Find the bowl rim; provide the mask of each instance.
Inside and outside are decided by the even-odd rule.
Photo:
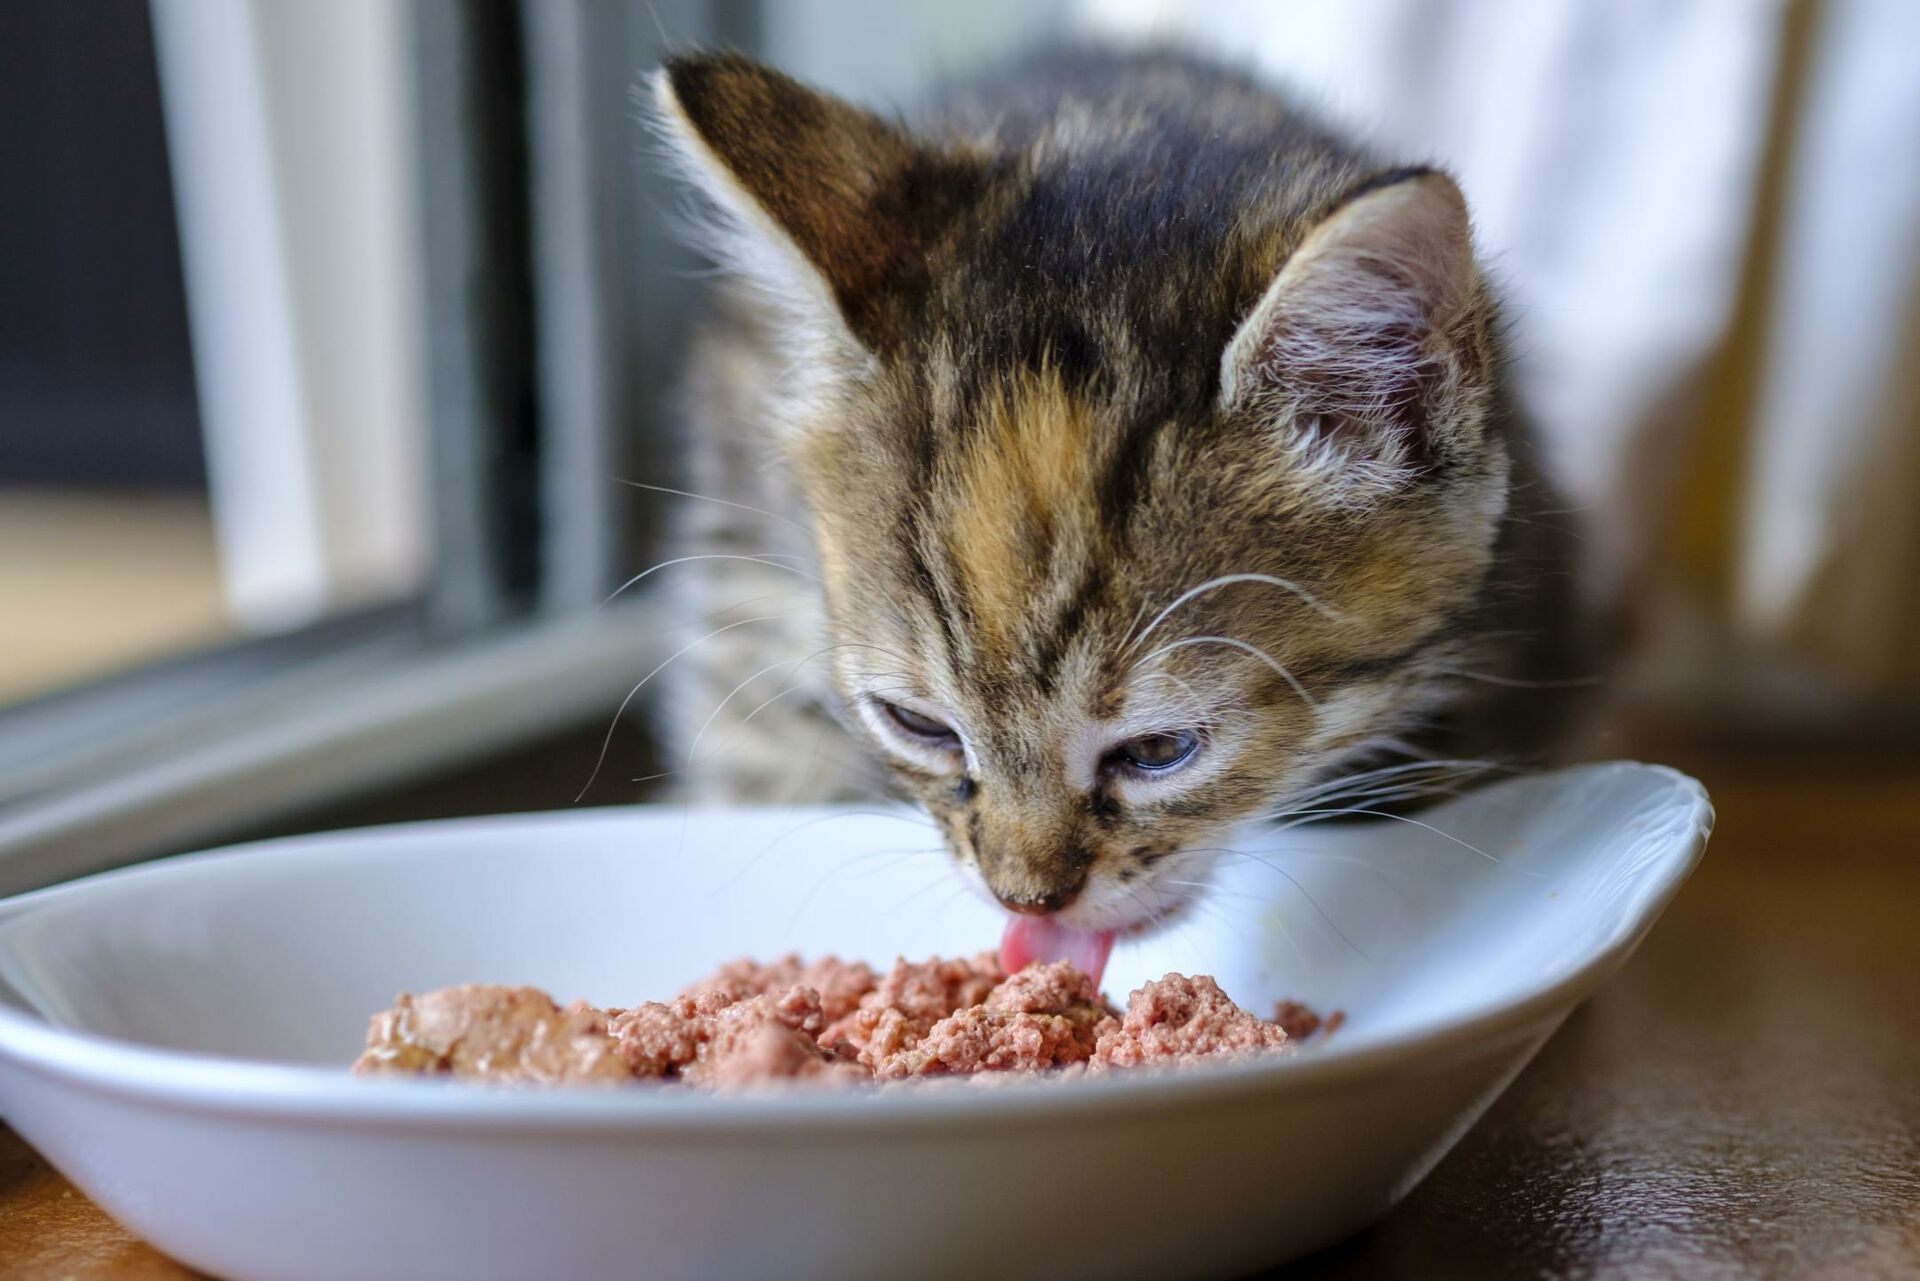
[[[53,1025],[0,991],[0,1068],[9,1065],[87,1092],[179,1111],[373,1128],[392,1133],[481,1129],[673,1135],[869,1130],[961,1126],[987,1118],[1059,1122],[1143,1111],[1231,1105],[1252,1095],[1315,1093],[1419,1064],[1431,1069],[1547,1032],[1626,961],[1698,865],[1713,827],[1714,810],[1700,782],[1666,766],[1616,760],[1526,776],[1643,772],[1668,783],[1671,801],[1687,805],[1689,825],[1641,874],[1647,881],[1628,914],[1594,947],[1523,992],[1463,1017],[1434,1019],[1351,1047],[1337,1041],[1280,1059],[1254,1059],[1174,1072],[1143,1069],[1077,1080],[1068,1089],[1047,1081],[1004,1080],[986,1088],[963,1081],[934,1081],[880,1091],[778,1089],[724,1096],[678,1091],[500,1086],[436,1080],[364,1080],[336,1068],[230,1057],[149,1046]],[[338,838],[345,832],[328,832],[202,851],[110,871],[0,901],[0,921],[109,884],[188,873],[187,868]],[[357,829],[360,833],[520,820],[605,819],[640,807],[440,820]]]

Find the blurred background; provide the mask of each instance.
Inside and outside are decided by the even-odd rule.
[[[1920,704],[1920,272],[1920,7],[1900,0],[1694,0],[1690,3],[1468,0],[979,0],[960,6],[855,0],[7,0],[0,16],[0,675],[0,889],[10,890],[222,836],[353,818],[632,799],[648,768],[643,717],[614,709],[679,634],[648,599],[606,598],[648,564],[675,463],[668,427],[675,368],[701,268],[667,232],[679,197],[655,166],[633,89],[666,48],[724,42],[865,103],[907,109],[929,83],[1049,40],[1181,41],[1253,67],[1395,155],[1442,161],[1459,175],[1511,310],[1521,386],[1590,545],[1594,588],[1628,643],[1615,703],[1587,750],[1875,750],[1914,742]]]

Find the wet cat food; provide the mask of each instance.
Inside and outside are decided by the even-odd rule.
[[[436,1074],[518,1083],[665,1081],[717,1090],[781,1082],[851,1083],[1072,1069],[1076,1074],[1142,1065],[1178,1065],[1292,1049],[1286,1028],[1236,1006],[1209,977],[1170,974],[1134,990],[1124,1011],[1111,1007],[1088,976],[1066,961],[1034,963],[1009,976],[992,952],[965,959],[898,962],[883,975],[865,964],[828,957],[808,963],[793,955],[770,963],[734,961],[670,1001],[601,1010],[578,1002],[562,1007],[536,988],[468,984],[398,998],[394,1007],[375,1016],[355,1071],[364,1074]]]

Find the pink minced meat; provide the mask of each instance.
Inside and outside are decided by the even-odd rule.
[[[793,955],[765,965],[737,960],[670,1001],[602,1011],[579,1003],[561,1008],[536,989],[472,985],[399,998],[394,1008],[375,1017],[356,1072],[442,1074],[515,1082],[660,1080],[719,1090],[796,1081],[831,1083],[1034,1072],[1066,1068],[1081,1072],[1148,1064],[1175,1064],[1290,1048],[1286,1031],[1235,1006],[1210,978],[1168,975],[1133,992],[1124,1016],[1107,1003],[1087,976],[1066,961],[1031,965],[1009,977],[991,952],[968,959],[899,962],[883,977],[863,964],[828,957],[808,964]]]
[[[853,1057],[874,1072],[890,1056],[913,1047],[936,1024],[961,1009],[982,1003],[1005,978],[995,952],[983,952],[970,959],[935,959],[914,963],[899,958],[889,973],[858,998],[857,1007],[822,1031],[821,1042]]]
[[[1100,1068],[1157,1064],[1183,1065],[1206,1059],[1283,1049],[1289,1043],[1286,1031],[1277,1024],[1259,1018],[1235,1005],[1210,977],[1170,974],[1144,985],[1130,996],[1127,1011],[1116,1027],[1102,1033],[1094,1050],[1093,1065]]]
[[[871,1061],[876,1078],[1010,1071],[1028,1072],[1088,1061],[1101,1033],[1119,1025],[1089,977],[1065,961],[1032,965],[994,986],[980,1003],[959,1008],[930,1025],[917,1039]]]
[[[764,991],[737,999],[727,989],[711,989],[665,1003],[652,1003],[609,1013],[609,1031],[636,1077],[675,1077],[688,1083],[724,1087],[766,1081],[821,1078],[861,1079],[868,1075],[859,1065],[822,1047],[817,1035],[826,1024],[820,995],[814,989],[795,985],[780,991]]]
[[[847,962],[830,955],[807,964],[796,954],[789,955],[765,964],[742,958],[725,964],[701,982],[686,989],[684,996],[715,990],[723,991],[738,999],[797,986],[810,988],[819,994],[822,1013],[829,1023],[845,1018],[876,985],[878,980],[871,967],[861,962]]]

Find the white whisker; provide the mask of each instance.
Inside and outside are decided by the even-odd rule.
[[[1410,799],[1430,794],[1455,794],[1454,784],[1471,781],[1478,773],[1509,768],[1493,762],[1475,761],[1436,761],[1415,762],[1334,776],[1288,795],[1285,804],[1296,807],[1352,797]]]
[[[1426,771],[1452,770],[1462,772],[1504,770],[1513,768],[1497,761],[1467,759],[1427,758],[1380,766],[1365,770],[1343,772],[1330,777],[1314,787],[1391,777]]]
[[[1309,707],[1317,708],[1318,704],[1296,677],[1281,664],[1260,648],[1238,638],[1222,636],[1202,636],[1186,638],[1163,645],[1134,665],[1142,666],[1176,650],[1202,644],[1217,644],[1232,647],[1259,659],[1284,680]]]
[[[1605,678],[1597,675],[1549,680],[1532,680],[1473,672],[1440,665],[1428,665],[1425,670],[1434,674],[1469,680],[1498,687],[1521,689],[1537,689],[1541,690],[1587,688],[1600,685]]]
[[[762,847],[723,885],[712,892],[717,895],[724,894],[736,885],[770,852],[803,830],[826,823],[858,817],[878,818],[909,823],[937,833],[937,828],[929,821],[906,812],[893,812],[878,810],[842,809],[795,823]]]
[[[1255,573],[1236,573],[1221,576],[1207,581],[1187,590],[1159,612],[1144,630],[1127,643],[1121,652],[1126,655],[1145,641],[1172,612],[1199,596],[1225,586],[1240,583],[1257,583],[1279,587],[1295,594],[1305,603],[1331,621],[1345,621],[1345,617],[1296,583],[1273,576]]]
[[[1212,710],[1207,700],[1200,696],[1191,684],[1176,674],[1164,671],[1154,671],[1146,674],[1143,680],[1165,680],[1178,685],[1185,695],[1185,702],[1181,706],[1198,721],[1205,721]]]
[[[763,516],[812,536],[812,532],[804,525],[766,509],[735,501],[692,492],[618,477],[613,477],[616,483],[629,487],[687,498],[745,511]]]
[[[1538,877],[1540,873],[1516,867],[1492,854],[1429,823],[1386,811],[1356,807],[1321,810],[1285,810],[1272,817],[1285,820],[1301,820],[1285,822],[1278,830],[1283,831],[1327,818],[1349,815],[1359,815],[1382,818],[1419,827],[1476,854],[1494,864],[1523,875]]]
[[[864,876],[871,876],[895,867],[910,857],[944,853],[939,849],[885,849],[865,852],[841,860],[822,874],[796,903],[787,930],[804,918],[806,909],[818,894],[828,883],[857,865],[888,855],[894,856],[885,861],[858,874]]]
[[[1287,880],[1293,887],[1309,904],[1333,933],[1349,948],[1364,959],[1371,961],[1370,957],[1351,940],[1294,875],[1272,862],[1240,850],[1221,847],[1191,847],[1190,853],[1230,853],[1249,858]]]
[[[701,553],[673,558],[658,563],[625,581],[602,601],[599,607],[604,608],[626,591],[656,572],[673,566],[693,562],[719,560],[750,562],[779,569],[816,583],[823,582],[819,577],[773,558],[780,557],[791,560],[800,558],[777,553],[757,555],[726,553]]]
[[[798,660],[784,659],[760,668],[735,685],[716,705],[691,739],[686,755],[685,769],[691,770],[699,744],[707,731],[732,699],[754,681],[778,668],[791,666],[796,670],[818,654]]]
[[[682,647],[651,670],[631,689],[618,706],[605,736],[591,774],[575,798],[576,805],[581,801],[597,779],[603,767],[617,726],[633,699],[647,683],[663,669],[693,648],[725,632],[750,624],[782,620],[788,615],[763,615],[733,622],[713,630]]]
[[[702,738],[727,705],[744,688],[760,677],[780,667],[790,666],[794,669],[788,676],[796,675],[800,669],[828,654],[847,648],[879,648],[856,642],[844,642],[823,647],[799,659],[784,659],[768,665],[751,674],[738,684],[719,702],[693,737],[688,749],[686,767],[690,770],[694,763],[694,755]],[[780,697],[802,687],[802,682],[795,682],[753,709],[741,722],[743,726],[755,715]]]

